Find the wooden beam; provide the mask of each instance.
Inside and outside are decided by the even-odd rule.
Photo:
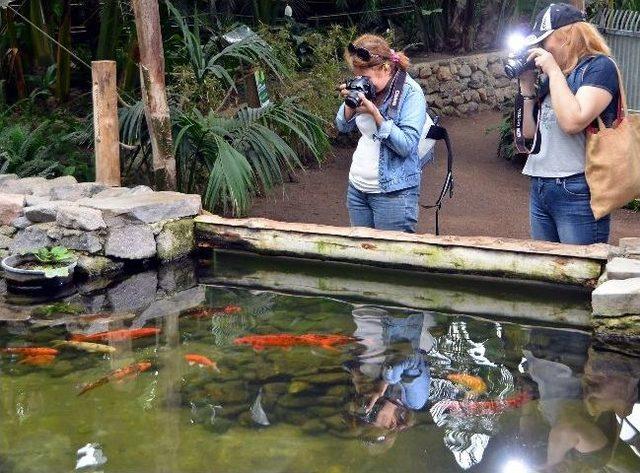
[[[612,248],[608,245],[573,246],[534,241],[483,237],[463,237],[424,235],[414,235],[396,232],[367,229],[278,222],[262,219],[227,219],[215,216],[200,216],[195,219],[197,244],[202,247],[240,249],[260,254],[277,255],[350,262],[389,267],[459,274],[470,274],[552,282],[593,287],[600,276],[608,255]]]
[[[132,0],[135,18],[140,56],[140,72],[143,102],[145,106],[145,114],[152,147],[154,179],[156,190],[177,190],[176,164],[173,152],[171,122],[165,87],[165,64],[159,10],[157,0]]]
[[[117,88],[116,61],[93,61],[92,66],[93,121],[94,125],[96,182],[112,186],[119,186],[121,181],[120,174],[119,135],[119,129],[117,109]]]

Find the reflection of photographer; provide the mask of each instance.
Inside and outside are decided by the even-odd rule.
[[[531,234],[533,239],[575,244],[588,244],[607,241],[609,237],[610,215],[596,220],[590,204],[591,191],[585,176],[586,148],[586,130],[599,116],[607,127],[611,127],[616,118],[619,98],[619,85],[617,68],[610,56],[610,50],[594,26],[586,22],[583,12],[568,4],[555,4],[542,11],[537,17],[532,33],[525,41],[525,46],[533,48],[519,58],[512,58],[505,69],[507,75],[519,78],[521,98],[516,111],[516,145],[522,151],[525,138],[535,140],[523,173],[531,177],[530,212]],[[544,73],[536,88],[537,72]],[[521,127],[517,126],[522,113]]]
[[[347,197],[347,205],[352,226],[415,232],[418,213],[418,200],[421,170],[417,147],[426,118],[426,102],[421,87],[406,73],[410,63],[406,56],[391,49],[384,38],[373,35],[363,35],[350,44],[345,52],[345,59],[356,76],[340,86],[340,92],[346,101],[337,112],[336,123],[339,132],[351,132],[357,127],[362,135],[355,150],[350,170]]]

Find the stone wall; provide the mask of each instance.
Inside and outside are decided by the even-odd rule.
[[[452,58],[444,60],[413,64],[410,73],[422,87],[425,93],[429,107],[436,113],[441,115],[462,116],[484,110],[497,109],[515,95],[515,82],[508,79],[504,73],[504,62],[507,55],[503,52],[492,53]]]
[[[132,188],[110,187],[94,182],[78,183],[71,175],[48,180],[41,177],[19,178],[14,175],[0,175],[0,256],[19,253],[45,246],[63,246],[78,253],[78,271],[90,276],[121,269],[127,260],[142,260],[155,258],[165,261],[173,260],[191,252],[194,248],[193,217],[201,213],[201,199],[199,195],[188,195],[175,192],[155,192],[145,185]]]

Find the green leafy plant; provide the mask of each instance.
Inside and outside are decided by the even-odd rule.
[[[62,264],[69,263],[75,260],[74,254],[64,247],[58,246],[49,248],[45,247],[31,251],[31,252],[39,262],[47,264]]]
[[[85,311],[84,307],[78,304],[74,304],[66,302],[59,302],[57,303],[51,304],[39,307],[34,310],[32,314],[39,317],[45,318],[49,318],[55,315],[64,314],[74,315],[82,313]]]
[[[640,212],[640,199],[634,199],[626,205],[625,206],[624,208],[631,210],[635,212]]]

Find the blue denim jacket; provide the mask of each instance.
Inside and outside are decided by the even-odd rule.
[[[385,120],[379,127],[373,138],[381,142],[379,162],[379,184],[383,192],[392,192],[420,185],[421,169],[421,164],[417,151],[417,147],[426,118],[426,102],[422,88],[407,74],[396,118],[392,120],[386,115],[391,100],[386,101],[378,108]],[[353,131],[356,127],[355,116],[347,122],[344,117],[344,103],[338,110],[336,118],[336,125],[339,132],[346,133]]]

